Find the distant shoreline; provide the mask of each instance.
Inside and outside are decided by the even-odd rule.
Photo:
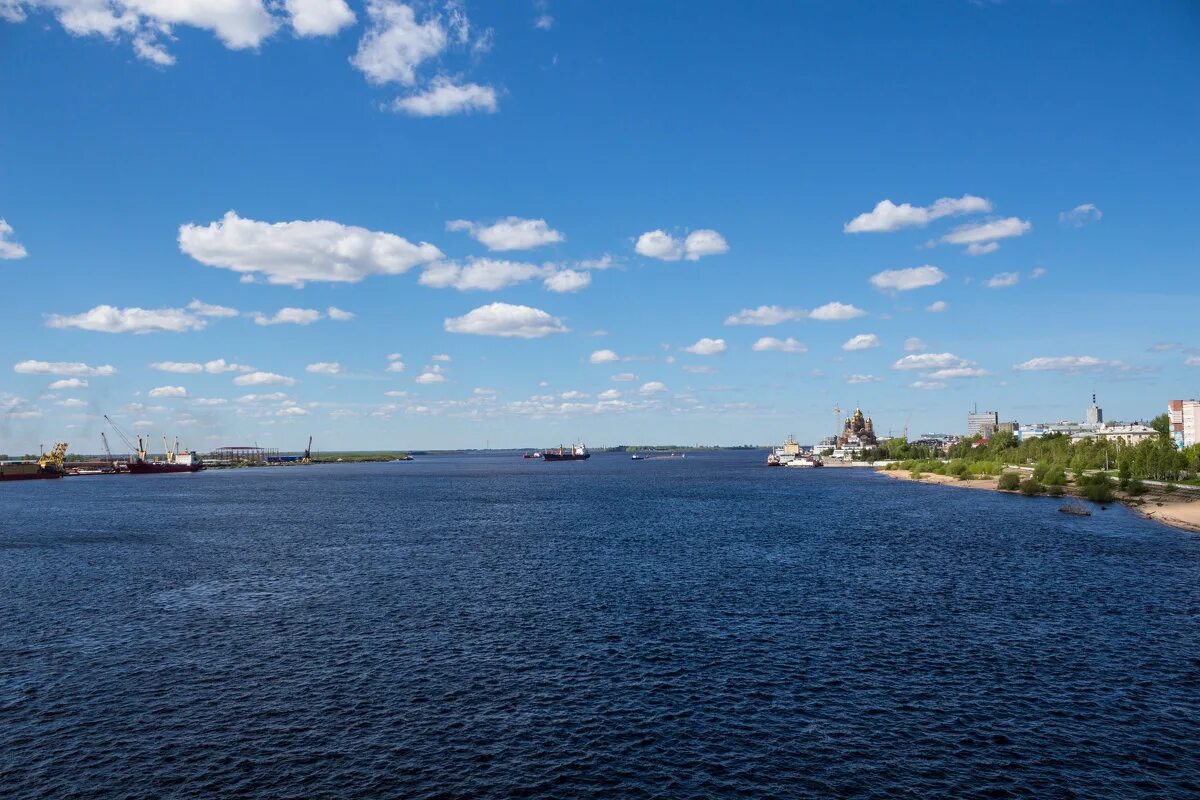
[[[1173,494],[1169,495],[1157,490],[1151,490],[1141,497],[1133,498],[1118,493],[1115,502],[1119,502],[1144,517],[1177,529],[1200,534],[1200,495],[1184,499]],[[951,476],[927,473],[916,479],[905,471],[876,469],[878,473],[899,480],[956,487],[960,488],[991,491],[1003,494],[1019,495],[1019,492],[1005,491],[998,488],[999,476],[990,476],[961,480]],[[1063,496],[1072,496],[1069,491]]]

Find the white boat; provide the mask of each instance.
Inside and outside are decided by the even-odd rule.
[[[819,457],[811,455],[800,455],[785,463],[784,466],[798,468],[811,468],[822,467],[823,465]]]

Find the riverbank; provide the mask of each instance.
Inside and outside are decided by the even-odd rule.
[[[1119,491],[1113,491],[1118,501],[1145,517],[1178,529],[1200,534],[1200,497],[1182,497],[1176,493],[1165,493],[1154,488],[1139,497],[1131,497]],[[999,490],[999,476],[988,476],[963,480],[951,476],[927,473],[916,479],[909,472],[898,470],[877,470],[880,474],[899,480],[927,483],[969,489],[994,491],[1009,494],[1020,494]],[[1072,487],[1066,487],[1069,495]]]

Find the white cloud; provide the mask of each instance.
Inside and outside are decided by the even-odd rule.
[[[356,314],[352,312],[346,311],[336,307],[330,306],[327,310],[328,317],[334,321],[350,321],[356,318]]]
[[[918,380],[910,384],[910,388],[922,390],[941,390],[946,388],[946,384],[941,382]]]
[[[716,230],[704,229],[694,231],[681,241],[660,229],[641,234],[636,242],[635,251],[644,256],[669,261],[676,261],[681,259],[696,260],[704,256],[726,253],[729,249],[728,244]]]
[[[1128,366],[1122,362],[1106,360],[1091,356],[1062,356],[1060,357],[1039,357],[1030,359],[1014,366],[1013,369],[1019,371],[1054,371],[1067,372],[1098,371],[1106,369],[1126,370]]]
[[[112,365],[105,365],[93,367],[81,362],[50,362],[31,360],[25,360],[14,365],[14,372],[21,374],[103,377],[115,375],[117,371]]]
[[[842,349],[846,351],[855,351],[869,349],[879,347],[881,343],[877,335],[873,334],[859,334],[849,339],[842,345]]]
[[[933,313],[940,313],[946,311],[949,306],[944,300],[938,300],[926,307],[926,311]]]
[[[984,284],[988,288],[1006,288],[1016,285],[1020,279],[1019,273],[1013,272],[1007,272],[994,275]]]
[[[700,339],[692,345],[680,348],[682,351],[697,355],[707,356],[719,354],[725,352],[727,348],[727,344],[725,340],[720,338],[715,339],[706,337]]]
[[[321,312],[313,309],[306,309],[291,307],[285,307],[276,312],[273,316],[268,317],[262,313],[254,312],[253,317],[256,324],[262,326],[285,324],[308,325],[320,320],[322,316]]]
[[[489,225],[465,220],[453,220],[446,223],[447,231],[465,231],[491,251],[525,250],[565,241],[565,236],[560,232],[551,228],[544,219],[527,219],[514,216],[509,216]]]
[[[545,275],[546,269],[533,264],[496,259],[471,257],[465,267],[449,261],[437,262],[425,268],[419,279],[420,284],[435,288],[454,288],[460,291],[495,291]]]
[[[434,16],[418,23],[414,9],[406,4],[385,0],[367,0],[368,28],[350,62],[373,84],[398,83],[409,86],[415,85],[417,81],[416,71],[422,63],[440,54],[449,44],[448,33],[440,18]]]
[[[609,401],[618,400],[622,397],[622,393],[615,389],[609,389],[601,392],[597,395],[597,399],[601,401]]]
[[[667,387],[663,382],[657,381],[650,381],[642,385],[639,391],[643,394],[652,394],[661,393],[667,391]]]
[[[905,291],[937,285],[948,276],[936,266],[928,265],[919,267],[883,271],[874,275],[870,279],[871,284],[878,289],[888,291]]]
[[[87,406],[87,403],[81,399],[75,398],[69,398],[56,402],[55,405],[67,408],[83,408]]]
[[[197,398],[191,401],[192,405],[206,407],[222,406],[227,404],[228,400],[224,398]]]
[[[391,110],[417,117],[442,117],[475,112],[494,113],[498,111],[497,91],[493,87],[474,83],[456,83],[451,79],[439,76],[432,81],[431,87],[419,93],[397,98],[391,104]]]
[[[193,362],[180,362],[168,361],[150,363],[150,368],[161,371],[180,374],[193,374],[204,372],[211,374],[219,374],[229,372],[248,372],[254,369],[250,367],[234,363],[228,363],[223,358],[211,360],[202,364]]]
[[[762,337],[755,342],[752,346],[752,350],[759,352],[769,352],[802,353],[807,352],[807,346],[793,338],[781,339],[774,337]]]
[[[445,354],[436,354],[431,357],[431,359],[436,362],[442,362],[444,363],[452,361],[451,355]]]
[[[1191,356],[1186,358],[1184,362],[1185,366],[1194,367],[1200,367],[1200,356]]]
[[[187,309],[199,316],[206,317],[226,318],[238,316],[240,312],[234,308],[205,303],[197,299],[193,299],[187,306]]]
[[[475,309],[460,317],[448,318],[444,321],[444,330],[456,333],[532,339],[570,331],[562,321],[542,310],[526,306],[503,303],[492,303]]]
[[[606,270],[612,268],[616,263],[615,259],[609,254],[606,254],[601,257],[596,259],[584,259],[577,262],[576,266],[581,269],[586,270]]]
[[[6,222],[3,218],[0,218],[0,259],[10,260],[23,258],[27,256],[27,251],[24,246],[10,238],[14,232],[10,224]]]
[[[389,356],[389,362],[385,370],[386,372],[397,373],[405,372],[406,367],[405,363],[400,358],[399,354],[394,354],[395,357]]]
[[[611,380],[615,382],[632,382],[637,380],[638,378],[636,374],[625,372],[627,373],[619,373],[611,376]]]
[[[389,390],[384,393],[386,397],[398,398],[402,398],[410,396],[410,392],[401,390]]]
[[[873,375],[867,374],[852,374],[847,376],[845,380],[849,384],[864,384],[881,382],[883,379]]]
[[[903,347],[906,352],[920,352],[928,348],[925,342],[919,338],[915,337],[910,337],[905,340]]]
[[[682,370],[689,373],[696,374],[713,374],[717,373],[716,368],[706,365],[682,365]]]
[[[187,391],[185,387],[179,386],[161,386],[150,390],[147,395],[152,398],[183,398],[187,396]]]
[[[744,309],[727,317],[723,323],[727,326],[747,325],[752,326],[772,326],[788,321],[802,319],[808,317],[808,312],[802,309],[794,308],[789,309],[774,305],[763,305],[753,309]]]
[[[89,386],[87,379],[75,378],[68,378],[55,381],[49,384],[48,389],[53,390],[72,390],[86,388]]]
[[[550,30],[553,26],[554,22],[554,18],[548,14],[542,14],[534,21],[534,27],[540,30]]]
[[[447,381],[443,368],[439,365],[434,365],[425,369],[415,380],[418,384],[430,384],[443,383]]]
[[[564,269],[552,273],[544,279],[544,286],[547,290],[558,293],[567,293],[579,291],[591,284],[592,278],[590,273],[568,269]]]
[[[342,373],[342,368],[340,364],[336,362],[316,362],[306,366],[306,371],[310,373],[332,375],[336,375]]]
[[[590,394],[577,390],[571,390],[561,393],[560,397],[564,400],[584,400],[589,398]]]
[[[233,379],[233,383],[238,386],[279,385],[294,385],[296,381],[293,378],[274,373],[261,371],[254,372],[241,375]]]
[[[808,316],[812,319],[822,321],[842,321],[865,316],[867,312],[850,304],[845,304],[834,301],[821,306],[811,311]]]
[[[292,405],[293,406],[286,406],[276,412],[276,416],[281,416],[285,417],[290,416],[302,416],[310,414],[307,410],[301,407]]]
[[[616,362],[621,360],[617,353],[609,349],[601,349],[593,352],[589,358],[589,363],[594,364],[600,364]]]
[[[1047,272],[1045,268],[1039,266],[1032,269],[1029,274],[1029,278],[1035,280],[1040,278],[1044,276]]]
[[[284,0],[284,6],[290,17],[293,30],[300,36],[329,36],[356,22],[355,16],[344,0]]]
[[[234,211],[228,211],[220,221],[204,226],[185,224],[178,229],[180,250],[205,265],[232,270],[250,277],[261,275],[271,284],[298,286],[310,281],[341,282],[358,282],[371,275],[394,275],[403,273],[417,265],[431,262],[445,257],[436,246],[426,243],[414,244],[399,236],[326,220],[268,223],[239,217]]]
[[[1101,210],[1091,203],[1086,203],[1077,206],[1070,211],[1059,213],[1059,222],[1075,227],[1082,227],[1088,223],[1101,221],[1102,215]]]
[[[100,305],[78,315],[51,315],[45,324],[53,328],[76,328],[95,332],[144,334],[158,332],[182,332],[200,330],[207,326],[206,320],[184,309],[165,308],[161,309],[145,309],[136,307],[122,308],[106,305]]]
[[[892,369],[899,370],[928,370],[957,368],[969,366],[973,363],[952,353],[921,353],[905,356],[893,363]]]
[[[968,378],[985,377],[989,374],[985,369],[967,366],[956,367],[936,370],[927,374],[926,377],[940,380],[949,379]]]
[[[51,11],[65,30],[73,36],[98,35],[110,40],[128,37],[138,57],[161,66],[170,66],[176,60],[165,48],[162,40],[173,40],[173,26],[188,26],[212,31],[225,46],[231,49],[255,49],[276,31],[282,22],[282,17],[274,16],[270,11],[285,10],[290,17],[294,28],[302,35],[320,35],[333,33],[348,23],[343,16],[341,24],[335,26],[328,7],[344,3],[340,0],[305,0],[299,3],[287,2],[283,9],[259,0],[192,0],[188,2],[164,2],[160,0],[10,0],[0,8],[0,15],[11,21],[24,20],[26,10],[42,7]]]
[[[991,203],[986,199],[966,194],[959,198],[941,198],[929,206],[921,207],[905,203],[897,205],[888,199],[880,201],[871,212],[863,213],[844,225],[844,233],[879,232],[889,232],[912,226],[923,226],[934,220],[942,217],[974,213],[989,213],[992,209]]]
[[[965,225],[956,228],[940,238],[943,243],[968,245],[967,254],[979,255],[991,252],[998,248],[997,240],[1024,235],[1032,228],[1031,223],[1015,217],[1009,217],[985,222]]]

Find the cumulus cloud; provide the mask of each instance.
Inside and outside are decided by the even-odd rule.
[[[447,231],[465,231],[491,251],[525,250],[565,241],[565,236],[560,232],[551,228],[544,219],[527,219],[514,216],[509,216],[491,224],[486,224],[464,220],[453,220],[446,223]]]
[[[233,383],[238,386],[279,385],[294,385],[296,381],[292,378],[275,373],[261,371],[257,371],[237,376],[233,379]]]
[[[847,376],[845,380],[849,384],[864,384],[881,382],[883,379],[870,374],[852,374]]]
[[[10,224],[4,219],[0,217],[0,259],[12,260],[27,257],[27,251],[24,246],[11,238],[14,232]]]
[[[704,256],[722,254],[729,250],[727,242],[716,230],[702,229],[691,232],[684,240],[679,240],[660,229],[641,234],[636,242],[635,251],[641,255],[667,261],[677,261],[681,259],[696,260]]]
[[[431,357],[431,359],[436,362],[442,362],[444,363],[452,361],[451,355],[445,354],[436,354]]]
[[[1030,222],[1014,217],[1009,217],[973,224],[969,224],[957,227],[942,237],[940,241],[951,244],[967,245],[967,252],[971,255],[980,255],[994,251],[999,247],[998,240],[1021,236],[1033,228]]]
[[[399,373],[405,370],[405,364],[402,360],[401,354],[397,353],[392,353],[387,356],[388,364],[385,371],[395,373]]]
[[[706,337],[700,339],[692,345],[680,348],[683,352],[687,352],[693,354],[707,356],[719,354],[725,352],[727,348],[726,340],[719,338],[715,339]]]
[[[1102,213],[1100,209],[1093,204],[1089,203],[1085,203],[1077,206],[1069,211],[1060,212],[1059,217],[1060,223],[1075,227],[1082,227],[1089,223],[1101,221]]]
[[[417,84],[417,69],[424,62],[440,54],[449,45],[449,34],[441,19],[434,15],[418,23],[413,7],[405,4],[388,0],[367,0],[368,27],[350,62],[364,74],[369,82],[380,85],[394,83],[410,86]]]
[[[543,282],[545,288],[549,291],[560,293],[568,293],[582,290],[591,284],[592,278],[590,273],[568,269],[564,269],[552,273],[545,278]]]
[[[846,351],[855,351],[869,349],[879,347],[881,343],[878,336],[874,334],[859,334],[849,339],[842,345],[842,349]]]
[[[256,311],[253,315],[254,323],[261,326],[267,326],[281,324],[309,325],[321,319],[322,315],[320,311],[313,309],[307,309],[291,307],[286,307],[279,310],[273,315],[269,317]]]
[[[187,391],[185,387],[179,386],[162,386],[151,389],[147,395],[152,398],[183,398],[187,396]]]
[[[919,352],[924,351],[927,347],[926,343],[918,337],[910,337],[905,340],[903,347],[906,352]]]
[[[292,27],[297,35],[304,37],[332,35],[355,22],[356,18],[344,0],[284,0],[284,7],[289,14]]]
[[[968,366],[972,363],[951,353],[920,353],[905,356],[893,363],[892,369],[899,370],[926,370],[956,368]]]
[[[925,376],[935,379],[947,379],[986,377],[989,374],[985,369],[975,367],[963,366],[953,368],[939,369],[929,373]]]
[[[593,352],[589,358],[589,363],[594,364],[600,364],[616,362],[621,360],[617,353],[610,349],[601,349]]]
[[[226,318],[239,316],[240,312],[235,308],[218,305],[209,304],[196,299],[194,299],[187,304],[187,309],[197,315],[203,317]]]
[[[346,311],[336,307],[330,306],[326,312],[329,318],[334,321],[350,321],[356,318],[356,314],[352,312]]]
[[[434,79],[430,87],[423,91],[395,99],[390,106],[392,110],[412,116],[421,117],[443,117],[471,113],[495,113],[499,110],[497,92],[493,87],[470,82],[458,83],[446,77],[439,77]]]
[[[928,265],[917,267],[883,271],[872,276],[870,282],[875,288],[886,291],[907,291],[939,284],[948,276],[936,266]]]
[[[437,262],[425,268],[419,279],[420,284],[435,288],[452,288],[462,291],[495,291],[545,275],[547,271],[544,267],[527,263],[485,258],[470,258],[465,267],[449,261]]]
[[[326,220],[268,223],[239,217],[235,211],[228,211],[221,220],[205,226],[186,224],[179,228],[179,244],[181,251],[207,266],[227,269],[249,276],[262,276],[270,284],[298,286],[311,281],[355,283],[369,276],[401,274],[415,266],[445,258],[436,246],[424,242],[414,244],[399,236]]]
[[[642,385],[639,391],[643,394],[655,394],[667,391],[667,387],[663,382],[657,381],[650,381]]]
[[[1058,357],[1037,357],[1013,366],[1014,371],[1047,371],[1070,372],[1097,371],[1108,369],[1127,370],[1129,366],[1120,361],[1100,359],[1094,356],[1062,356]]]
[[[436,364],[427,368],[414,380],[420,384],[430,384],[443,383],[447,381],[444,370],[441,366]]]
[[[834,301],[821,306],[811,311],[808,316],[812,319],[822,321],[842,321],[865,316],[867,312],[853,305]]]
[[[765,352],[805,353],[808,349],[806,345],[791,337],[785,339],[781,339],[774,337],[762,337],[755,342],[752,346],[752,351]]]
[[[966,194],[959,198],[940,198],[929,206],[914,206],[908,203],[897,205],[888,199],[881,200],[871,212],[861,214],[844,225],[844,233],[881,232],[891,232],[906,227],[927,225],[931,221],[942,217],[976,213],[991,213],[992,206],[989,200]]]
[[[49,315],[46,325],[52,328],[75,328],[96,332],[145,334],[157,332],[181,332],[201,330],[207,325],[207,320],[187,310],[174,308],[146,309],[137,307],[119,308],[108,305],[100,305],[76,315]]]
[[[93,367],[81,362],[51,362],[32,360],[25,360],[14,365],[14,372],[21,374],[103,377],[115,375],[117,371],[112,365],[104,365]]]
[[[942,300],[938,300],[926,307],[926,311],[933,313],[940,313],[946,311],[948,308],[948,303]]]
[[[723,323],[727,326],[736,326],[740,325],[755,326],[771,326],[794,320],[806,318],[808,314],[806,310],[795,308],[785,308],[775,305],[763,305],[753,309],[744,309],[727,317]]]
[[[68,378],[55,381],[49,384],[48,389],[56,391],[63,390],[73,390],[87,388],[89,384],[86,379],[76,378]]]
[[[82,408],[87,406],[86,402],[77,398],[69,398],[56,402],[55,405],[67,408]]]
[[[1014,286],[1020,281],[1020,275],[1016,272],[1004,272],[992,276],[984,285],[988,288],[1005,288]]]
[[[619,373],[611,376],[611,380],[615,382],[635,382],[638,378],[636,374],[625,372],[627,373]]]
[[[212,374],[220,374],[228,372],[246,372],[253,371],[252,367],[227,362],[222,358],[208,361],[204,363],[167,361],[150,363],[150,368],[160,371],[181,374],[194,374],[205,372]]]
[[[622,393],[620,391],[613,389],[609,389],[601,392],[597,395],[597,399],[601,401],[609,401],[618,400],[622,397]]]
[[[306,371],[310,373],[330,375],[336,375],[342,373],[342,366],[337,362],[316,362],[306,366]]]
[[[942,382],[934,381],[917,380],[910,384],[910,388],[922,390],[940,390],[946,388],[946,384]]]
[[[449,332],[468,334],[531,339],[570,331],[561,319],[554,317],[543,310],[527,306],[502,303],[494,303],[474,309],[461,317],[447,318],[444,322],[444,329]]]

